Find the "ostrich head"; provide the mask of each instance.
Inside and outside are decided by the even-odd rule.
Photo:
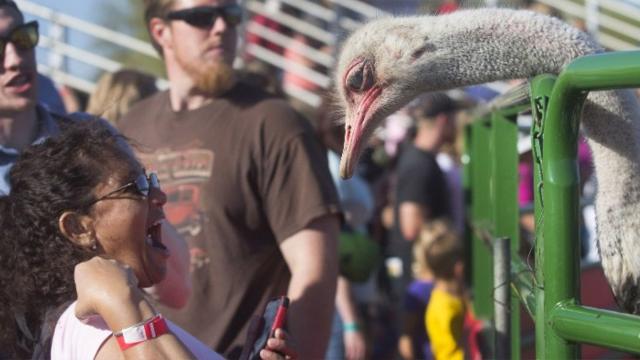
[[[421,93],[504,79],[523,78],[542,73],[556,73],[576,56],[592,52],[598,48],[588,36],[557,19],[527,11],[517,11],[505,9],[478,9],[461,11],[446,15],[380,19],[368,23],[353,33],[344,44],[339,58],[336,76],[337,91],[345,113],[345,141],[340,170],[342,177],[350,177],[360,154],[368,138],[383,119],[400,108]]]
[[[344,45],[338,65],[336,82],[337,90],[345,112],[345,140],[340,169],[341,177],[346,178],[351,176],[360,154],[373,131],[384,119],[422,92],[437,89],[425,80],[425,74],[438,71],[438,59],[441,55],[435,43],[413,31],[408,23],[415,21],[411,18],[406,18],[406,22],[397,22],[392,19],[383,19],[366,25],[348,39]],[[442,81],[442,77],[435,73],[433,78]],[[419,66],[418,61],[424,66]]]

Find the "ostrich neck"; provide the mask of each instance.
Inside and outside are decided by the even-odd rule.
[[[519,12],[508,10],[472,11],[473,15],[462,12],[434,18],[419,25],[425,37],[430,37],[436,49],[428,69],[420,69],[420,73],[429,77],[423,80],[429,91],[451,88],[506,79],[525,78],[544,73],[559,73],[563,67],[576,57],[601,51],[600,47],[585,34],[557,20],[527,12]],[[640,118],[638,100],[630,90],[590,92],[584,107],[582,123],[592,151],[598,188],[596,203],[596,213],[598,220],[598,239],[603,267],[618,298],[628,311],[640,312],[640,301],[634,292],[640,282],[640,246],[636,246],[640,223]]]
[[[586,34],[556,19],[529,12],[500,9],[462,11],[446,16],[433,17],[431,21],[417,22],[418,31],[433,42],[436,48],[435,61],[429,60],[431,69],[421,69],[421,73],[429,77],[423,81],[428,91],[485,83],[498,80],[526,78],[545,73],[557,74],[576,57],[601,52],[601,48]],[[629,90],[592,92],[588,97],[584,109],[582,123],[591,144],[599,187],[607,193],[606,199],[614,201],[628,198],[630,186],[640,179],[639,161],[640,157],[640,127],[637,100]]]
[[[564,65],[579,56],[601,51],[600,47],[586,34],[556,19],[529,12],[492,9],[494,10],[471,10],[433,18],[433,22],[422,22],[422,31],[433,40],[436,49],[436,69],[432,69],[443,82],[445,87],[456,87],[508,79],[526,78],[543,73],[559,73]]]

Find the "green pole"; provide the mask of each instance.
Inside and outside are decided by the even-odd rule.
[[[493,229],[492,223],[493,213],[493,207],[490,195],[490,186],[492,163],[490,152],[491,124],[487,118],[483,120],[474,122],[471,126],[471,135],[470,154],[472,191],[471,196],[472,240],[471,244],[472,258],[472,279],[475,314],[482,319],[491,319],[493,315],[492,293],[493,285],[492,271],[493,267],[489,246],[486,242],[492,237]]]
[[[566,340],[577,342],[583,342],[618,350],[640,353],[640,324],[638,316],[572,304],[571,302],[565,302],[556,305],[552,311],[549,321],[556,333]]]
[[[579,117],[579,109],[586,95],[574,94],[565,98],[559,96],[561,76],[552,93],[544,124],[543,163],[542,173],[544,190],[543,199],[544,222],[542,243],[544,255],[542,270],[548,276],[544,276],[544,316],[548,320],[555,304],[564,301],[579,302],[579,203],[579,178],[577,166],[577,144]],[[553,331],[549,321],[538,324],[543,324],[545,341],[544,358],[575,359],[579,357],[579,349],[575,343],[570,343],[560,337]]]
[[[536,356],[541,359],[545,353],[545,305],[544,298],[545,293],[543,284],[545,284],[544,267],[546,253],[545,253],[543,228],[545,228],[543,202],[542,196],[543,188],[542,164],[543,160],[543,146],[544,126],[548,105],[556,78],[550,75],[541,75],[531,80],[531,105],[533,121],[531,133],[532,149],[532,157],[534,173],[534,210],[536,238],[535,249],[535,276],[534,280],[535,310],[534,314],[536,347]]]
[[[494,227],[493,237],[498,238],[505,237],[510,239],[511,258],[518,257],[519,241],[519,208],[517,200],[518,175],[517,171],[518,163],[517,140],[517,113],[507,110],[495,111],[492,116],[492,130],[491,147],[493,160],[492,165],[491,188],[491,200],[494,205],[493,210]],[[520,304],[517,295],[510,296],[511,322],[511,359],[518,360],[520,356]],[[493,286],[510,286],[510,284],[496,284]]]
[[[544,313],[547,320],[544,324],[545,338],[544,358],[556,358],[571,359],[579,357],[579,349],[576,343],[561,338],[553,329],[550,320],[555,304],[562,303],[569,305],[579,303],[579,183],[576,158],[579,121],[583,104],[589,91],[638,86],[638,80],[640,51],[600,54],[575,59],[559,76],[552,92],[544,126],[543,171],[544,192],[543,196],[544,218],[543,240],[544,252],[543,273],[550,275],[545,278],[544,288]]]

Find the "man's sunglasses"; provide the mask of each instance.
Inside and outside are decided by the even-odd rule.
[[[160,185],[159,180],[156,173],[150,173],[147,177],[147,175],[143,173],[138,176],[135,180],[128,183],[98,198],[87,204],[87,208],[93,205],[98,202],[106,199],[119,192],[122,192],[129,189],[129,188],[133,188],[139,195],[145,198],[149,196],[150,190],[152,188],[160,189]]]
[[[227,24],[227,25],[234,26],[238,25],[242,20],[242,8],[236,4],[230,4],[228,5],[215,7],[213,6],[202,6],[180,10],[174,11],[167,14],[166,19],[171,20],[182,20],[195,27],[202,28],[209,28],[213,26],[218,18],[218,17],[222,17]]]
[[[17,26],[5,36],[0,37],[0,57],[4,56],[6,45],[10,42],[19,50],[29,50],[34,48],[38,43],[39,38],[38,25],[38,21],[32,21]]]

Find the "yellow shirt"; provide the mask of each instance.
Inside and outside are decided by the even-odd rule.
[[[434,360],[464,360],[463,341],[463,331],[465,311],[465,305],[461,298],[452,295],[438,288],[434,288],[431,295],[425,314],[425,322],[431,345]]]

